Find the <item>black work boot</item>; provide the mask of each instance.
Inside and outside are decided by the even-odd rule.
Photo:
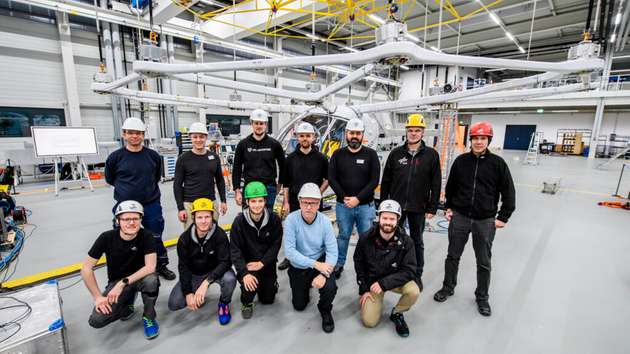
[[[322,328],[325,333],[330,333],[334,331],[335,326],[331,311],[321,311],[322,323]]]
[[[342,266],[340,267],[335,267],[333,273],[335,277],[335,279],[339,279],[341,276],[344,270],[344,267]]]
[[[454,293],[454,291],[443,288],[436,292],[434,296],[434,300],[438,302],[442,302],[446,301],[448,297],[452,296]]]
[[[395,313],[393,308],[392,311],[390,315],[390,319],[395,325],[395,329],[397,333],[400,337],[408,337],[410,333],[409,334],[409,330],[408,326],[405,321],[404,317],[402,313]]]
[[[284,270],[288,269],[288,268],[290,264],[288,259],[286,258],[281,262],[280,262],[278,266],[278,270]]]
[[[158,266],[157,271],[158,274],[162,277],[167,280],[172,280],[176,279],[176,274],[170,270],[168,269],[166,265],[162,265],[164,266]]]
[[[477,300],[477,304],[479,313],[484,316],[488,317],[491,316],[492,312],[488,300]]]

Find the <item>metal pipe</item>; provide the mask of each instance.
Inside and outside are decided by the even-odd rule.
[[[586,32],[588,33],[590,30],[592,18],[592,14],[594,5],[594,0],[589,0],[589,4],[587,17],[585,31]]]

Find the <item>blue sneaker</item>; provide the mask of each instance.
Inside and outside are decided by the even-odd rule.
[[[156,320],[152,320],[148,318],[145,316],[143,316],[143,324],[146,338],[148,339],[152,339],[158,336],[159,334],[159,326]]]
[[[218,307],[218,318],[221,325],[225,325],[229,323],[231,319],[231,315],[230,311],[229,304],[227,304],[219,302]]]

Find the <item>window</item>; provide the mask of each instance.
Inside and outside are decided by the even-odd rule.
[[[66,126],[64,111],[63,109],[33,108],[0,107],[0,137],[30,137],[31,133],[30,126]]]

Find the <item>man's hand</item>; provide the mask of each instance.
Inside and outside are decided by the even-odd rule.
[[[247,270],[250,271],[258,271],[264,267],[264,265],[262,262],[258,261],[256,262],[251,262],[247,263]]]
[[[426,213],[425,216],[426,219],[429,220],[433,218],[434,216],[434,214],[428,213]]]
[[[242,195],[240,189],[237,189],[235,192],[235,201],[238,206],[242,206]]]
[[[285,200],[283,203],[282,212],[284,216],[287,216],[290,212],[290,206],[288,200]]]
[[[226,215],[226,214],[228,210],[227,203],[225,202],[221,202],[220,205],[220,215]]]
[[[506,223],[497,219],[495,221],[495,225],[496,229],[501,229],[505,227],[506,225]]]
[[[97,311],[98,312],[105,315],[108,315],[112,313],[112,310],[107,297],[102,296],[98,296],[94,301],[94,305]]]
[[[201,307],[205,301],[205,296],[207,291],[210,284],[207,279],[201,283],[199,287],[196,291],[194,295],[194,299],[195,303],[197,306],[197,308]]]
[[[362,310],[365,304],[368,299],[372,302],[374,302],[374,300],[370,292],[369,291],[360,296],[360,307]]]
[[[370,290],[370,291],[376,294],[381,294],[383,291],[379,283],[377,282],[375,282],[371,285]]]
[[[184,210],[182,210],[178,212],[178,218],[180,222],[186,222],[187,218],[187,212]]]
[[[190,293],[192,294],[186,294],[186,302],[187,308],[193,311],[199,310],[195,300],[195,294]]]
[[[107,295],[107,299],[109,303],[110,304],[114,304],[118,302],[118,299],[121,294],[123,289],[125,285],[120,280],[109,292]]]
[[[320,272],[328,276],[330,276],[334,270],[334,265],[329,264],[315,261],[314,268]]]
[[[312,284],[311,284],[313,288],[318,289],[320,289],[324,287],[326,281],[326,277],[320,274],[313,279]]]
[[[344,197],[344,202],[345,206],[349,208],[353,208],[359,205],[360,202],[359,202],[358,198],[354,197]]]
[[[248,274],[243,277],[243,284],[246,290],[250,292],[256,291],[258,285],[258,281],[256,277],[250,274]]]
[[[446,210],[445,214],[445,218],[450,222],[452,218],[453,213],[451,209],[450,208]]]

